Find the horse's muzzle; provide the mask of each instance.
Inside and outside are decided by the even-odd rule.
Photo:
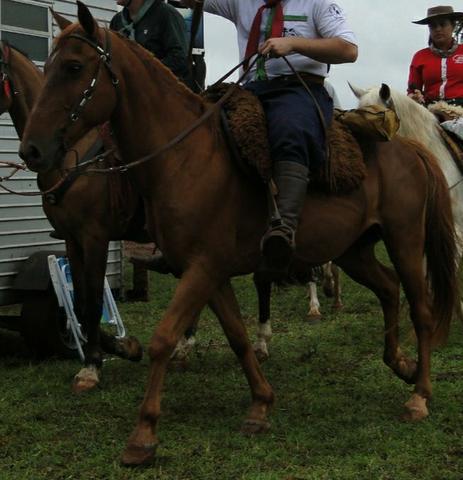
[[[19,154],[20,158],[24,161],[30,170],[38,173],[47,171],[53,167],[57,158],[62,157],[62,148],[59,142],[50,142],[47,146],[47,148],[40,145],[30,140],[20,144]]]

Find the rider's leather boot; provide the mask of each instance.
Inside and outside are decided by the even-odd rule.
[[[269,281],[277,281],[282,280],[287,276],[289,264],[291,260],[295,245],[295,232],[304,203],[307,191],[308,175],[308,168],[298,163],[289,161],[280,161],[275,164],[273,177],[278,189],[276,201],[281,220],[272,220],[270,225],[262,240],[261,247],[263,257],[256,273],[257,277]]]

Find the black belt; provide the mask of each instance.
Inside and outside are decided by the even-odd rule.
[[[294,73],[289,75],[284,75],[273,78],[267,81],[272,84],[283,84],[281,85],[288,84],[292,85],[295,84],[300,84],[299,78]],[[300,77],[308,84],[313,84],[324,85],[325,77],[305,72],[298,72]]]

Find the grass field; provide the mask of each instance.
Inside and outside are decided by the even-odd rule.
[[[253,438],[241,436],[239,429],[250,400],[249,389],[238,364],[213,316],[207,310],[202,314],[197,344],[185,371],[170,371],[167,378],[159,431],[161,442],[155,463],[151,468],[127,469],[119,465],[120,454],[133,427],[145,387],[148,371],[147,358],[137,365],[113,358],[105,362],[101,388],[76,398],[70,391],[71,380],[80,367],[77,361],[50,360],[38,363],[31,360],[18,335],[0,331],[0,480],[39,479],[63,479],[139,480],[144,479],[299,480],[306,479],[463,480],[463,325],[455,320],[448,345],[433,354],[434,397],[430,405],[430,417],[418,425],[401,422],[402,404],[409,398],[411,388],[396,378],[382,362],[383,324],[379,305],[373,295],[342,276],[345,309],[337,314],[330,313],[329,300],[322,298],[323,322],[312,326],[306,322],[307,302],[304,289],[300,287],[277,291],[272,299],[272,321],[274,332],[269,359],[263,368],[276,393],[276,404],[271,416],[272,427],[269,433]],[[120,304],[120,311],[130,334],[137,335],[145,345],[170,298],[176,282],[173,278],[152,274],[150,303]],[[251,277],[233,280],[246,322],[253,339],[255,334],[257,306]],[[410,322],[405,308],[402,317],[402,338],[405,349],[413,352],[415,347]]]

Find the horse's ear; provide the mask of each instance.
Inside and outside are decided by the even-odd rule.
[[[360,88],[353,85],[349,82],[348,83],[348,84],[350,88],[356,97],[359,99],[367,93],[367,90],[363,89]]]
[[[390,88],[387,84],[383,83],[382,82],[379,92],[380,97],[384,103],[388,108],[393,108],[393,100],[391,96],[391,92]]]
[[[54,19],[60,29],[60,30],[64,30],[67,27],[72,24],[72,22],[56,12],[54,10],[51,6],[49,8]]]
[[[380,97],[385,103],[390,99],[391,95],[390,87],[387,84],[383,83],[382,82],[379,92]]]
[[[91,37],[96,37],[96,31],[97,33],[98,26],[91,13],[87,6],[83,3],[81,1],[77,0],[78,12],[78,18],[79,22],[87,34]]]

